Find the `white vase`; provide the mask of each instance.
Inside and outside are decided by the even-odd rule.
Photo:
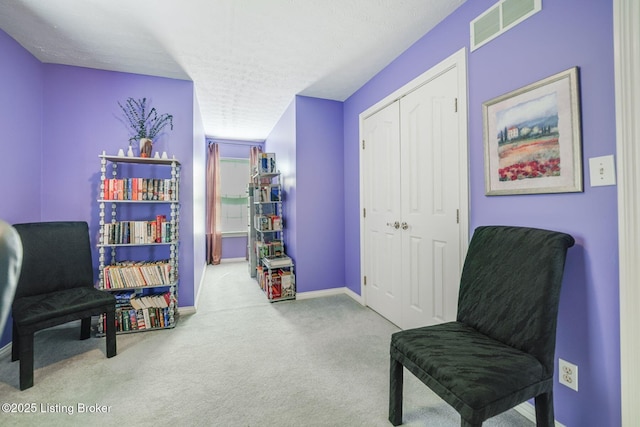
[[[134,155],[133,150],[131,145],[129,145],[127,153],[128,158],[129,157],[134,157]]]

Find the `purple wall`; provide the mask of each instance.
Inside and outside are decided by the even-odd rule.
[[[345,261],[344,247],[341,243],[344,235],[344,214],[343,131],[342,120],[343,110],[341,102],[300,96],[296,96],[296,139],[297,195],[296,218],[297,259],[296,270],[298,291],[302,292],[341,287],[345,285],[344,271]]]
[[[175,156],[182,161],[180,272],[179,306],[190,306],[194,304],[194,283],[193,170],[195,125],[193,112],[194,104],[193,82],[41,63],[0,30],[0,50],[3,56],[0,62],[0,88],[4,96],[0,98],[2,140],[0,150],[5,163],[0,170],[0,179],[9,184],[3,187],[3,202],[0,206],[0,217],[11,223],[35,221],[64,220],[86,220],[90,225],[93,237],[98,230],[98,213],[96,202],[100,163],[98,156],[104,149],[109,154],[115,154],[119,148],[126,148],[128,141],[127,130],[119,120],[120,112],[117,102],[130,97],[147,97],[160,112],[171,112],[174,116],[174,129],[161,137],[155,148]],[[0,345],[9,343],[9,334],[5,333]],[[94,262],[97,267],[97,253],[94,253]]]
[[[297,263],[298,256],[297,237],[297,212],[297,194],[296,131],[296,99],[294,98],[270,133],[265,142],[264,151],[276,153],[277,168],[281,173],[281,180],[283,195],[283,215],[285,252]],[[301,284],[297,278],[297,285]]]
[[[91,232],[94,240],[98,230],[97,188],[100,176],[100,163],[97,156],[104,150],[109,154],[116,154],[119,148],[128,148],[128,130],[120,121],[121,111],[117,103],[132,97],[138,98],[147,97],[151,105],[161,113],[172,113],[174,129],[166,132],[154,143],[154,151],[167,151],[169,157],[174,156],[181,161],[181,181],[180,240],[179,255],[180,267],[179,306],[192,306],[194,302],[193,209],[193,82],[52,64],[45,64],[43,139],[42,149],[43,159],[42,172],[46,182],[41,189],[43,220],[85,220],[89,222]],[[97,263],[97,253],[94,253],[94,263]]]
[[[193,288],[194,304],[197,304],[196,297],[199,293],[206,268],[206,244],[205,239],[206,209],[206,156],[205,135],[203,122],[197,97],[195,91],[193,93],[193,134],[192,139],[193,155],[192,159],[193,173],[192,179],[193,187],[193,198],[192,202],[193,218],[193,282]]]
[[[41,150],[43,71],[42,64],[5,33],[0,30],[0,114],[0,157],[3,161],[0,173],[2,200],[0,204],[0,218],[9,223],[39,221],[41,217],[41,204],[40,199],[42,154]],[[7,320],[4,332],[0,330],[0,348],[11,341],[11,319]]]
[[[40,220],[41,212],[40,194],[42,153],[41,149],[42,125],[43,65],[5,33],[0,30],[0,50],[1,54],[0,67],[0,114],[0,158],[3,162],[0,172],[0,182],[2,182],[2,203],[0,203],[0,218],[10,223],[34,221]]]
[[[615,153],[614,73],[613,52],[612,1],[543,1],[542,11],[476,51],[468,53],[470,193],[471,229],[483,224],[525,225],[559,230],[572,234],[578,243],[569,252],[560,304],[556,355],[579,365],[579,393],[557,384],[555,391],[556,420],[568,426],[620,426],[620,407],[617,203],[616,187],[589,187],[587,158]],[[585,191],[581,193],[489,197],[484,195],[482,102],[574,66],[580,67]],[[469,22],[494,4],[495,0],[474,0],[465,3],[444,21],[405,52],[346,101],[344,105],[345,205],[345,228],[354,231],[345,236],[347,286],[360,293],[359,243],[358,114],[464,46],[469,47]]]
[[[342,125],[343,108],[340,102],[301,96],[297,95],[265,142],[265,152],[275,152],[278,166],[282,173],[284,188],[285,251],[295,262],[297,292],[314,291],[344,286],[344,248],[340,243],[344,235],[344,211]]]

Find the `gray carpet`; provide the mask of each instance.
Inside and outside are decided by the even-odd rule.
[[[7,349],[0,355],[0,403],[8,403],[21,413],[0,412],[0,425],[7,426],[135,425],[140,426],[173,425],[204,426],[387,426],[389,337],[398,328],[345,295],[275,303],[269,303],[247,271],[246,263],[229,263],[208,267],[197,314],[181,317],[176,329],[118,336],[118,356],[106,360],[103,337],[78,342],[79,322],[39,332],[35,344],[35,386],[21,392],[18,385],[18,362],[12,363]],[[410,374],[405,374],[404,424],[408,426],[459,426],[459,416]],[[534,424],[513,410],[485,422],[487,427],[530,427]],[[25,413],[25,409],[34,409],[36,413]]]

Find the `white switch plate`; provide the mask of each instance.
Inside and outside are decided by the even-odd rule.
[[[589,159],[590,179],[591,186],[601,186],[616,185],[615,169],[614,162],[614,155],[606,155],[608,156],[595,157]]]

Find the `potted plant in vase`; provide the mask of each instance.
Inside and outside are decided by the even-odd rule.
[[[124,114],[127,124],[132,132],[132,136],[129,138],[130,144],[130,153],[131,151],[131,143],[134,141],[140,141],[140,157],[151,157],[153,141],[168,124],[173,130],[173,116],[166,113],[159,115],[155,108],[148,109],[146,98],[136,99],[130,97],[125,101],[124,105],[119,102],[118,103]]]

